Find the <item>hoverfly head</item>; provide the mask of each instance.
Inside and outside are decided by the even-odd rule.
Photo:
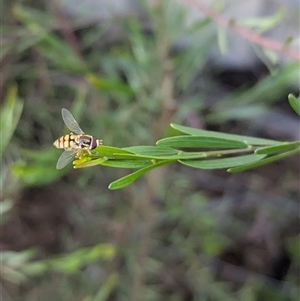
[[[102,144],[102,140],[100,140],[93,136],[92,138],[91,145],[91,149],[94,149],[98,146]]]

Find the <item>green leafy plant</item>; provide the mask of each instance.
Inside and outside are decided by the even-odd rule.
[[[81,168],[99,165],[120,168],[134,168],[138,170],[109,184],[109,189],[119,189],[128,186],[144,174],[153,169],[170,163],[177,162],[190,167],[202,169],[222,169],[226,168],[228,172],[240,172],[264,165],[282,159],[300,152],[300,141],[292,142],[283,142],[272,140],[239,135],[222,133],[197,129],[176,124],[171,124],[172,128],[185,135],[181,135],[165,138],[156,142],[157,146],[135,146],[123,148],[119,148],[103,145],[98,146],[95,150],[92,155],[86,154],[74,161],[74,168]],[[289,94],[289,100],[292,106],[297,113],[299,112],[299,98]],[[201,149],[211,149],[206,152]],[[193,151],[200,148],[202,151]],[[183,148],[188,150],[181,150]]]
[[[12,85],[8,91],[2,107],[1,106],[0,121],[0,135],[1,139],[0,150],[0,157],[3,155],[5,150],[9,143],[17,125],[23,108],[23,102],[17,98],[17,87]]]
[[[29,276],[35,276],[43,274],[46,271],[57,271],[72,274],[79,272],[81,268],[98,260],[112,260],[115,255],[115,250],[113,246],[109,244],[99,244],[95,246],[80,249],[67,254],[54,256],[43,260],[36,261],[32,261],[36,254],[36,250],[30,249],[21,252],[7,251],[2,251],[0,260],[2,268],[2,277],[5,279],[15,283],[21,283],[26,281]]]

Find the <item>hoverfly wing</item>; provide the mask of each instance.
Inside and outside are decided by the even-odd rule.
[[[61,169],[63,168],[67,165],[75,158],[76,152],[72,151],[64,151],[59,158],[56,165],[56,169]]]
[[[84,133],[73,116],[70,111],[64,108],[62,110],[62,117],[64,122],[69,129],[76,134],[84,134]]]

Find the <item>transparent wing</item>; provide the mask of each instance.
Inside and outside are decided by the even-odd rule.
[[[62,110],[62,117],[64,122],[69,129],[76,134],[84,134],[84,133],[73,116],[70,111],[64,108]]]
[[[56,169],[61,169],[65,167],[68,164],[75,158],[76,152],[70,151],[64,151],[59,158],[56,165]]]

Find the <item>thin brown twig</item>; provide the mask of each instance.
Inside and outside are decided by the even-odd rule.
[[[213,20],[221,26],[225,27],[234,31],[242,37],[253,43],[261,46],[275,52],[280,53],[286,56],[294,59],[300,62],[300,53],[298,49],[292,48],[277,41],[269,38],[263,37],[256,32],[246,27],[237,24],[231,20],[221,15],[217,12],[211,8],[205,5],[198,1],[194,0],[183,0],[181,1],[200,10],[207,16]]]

